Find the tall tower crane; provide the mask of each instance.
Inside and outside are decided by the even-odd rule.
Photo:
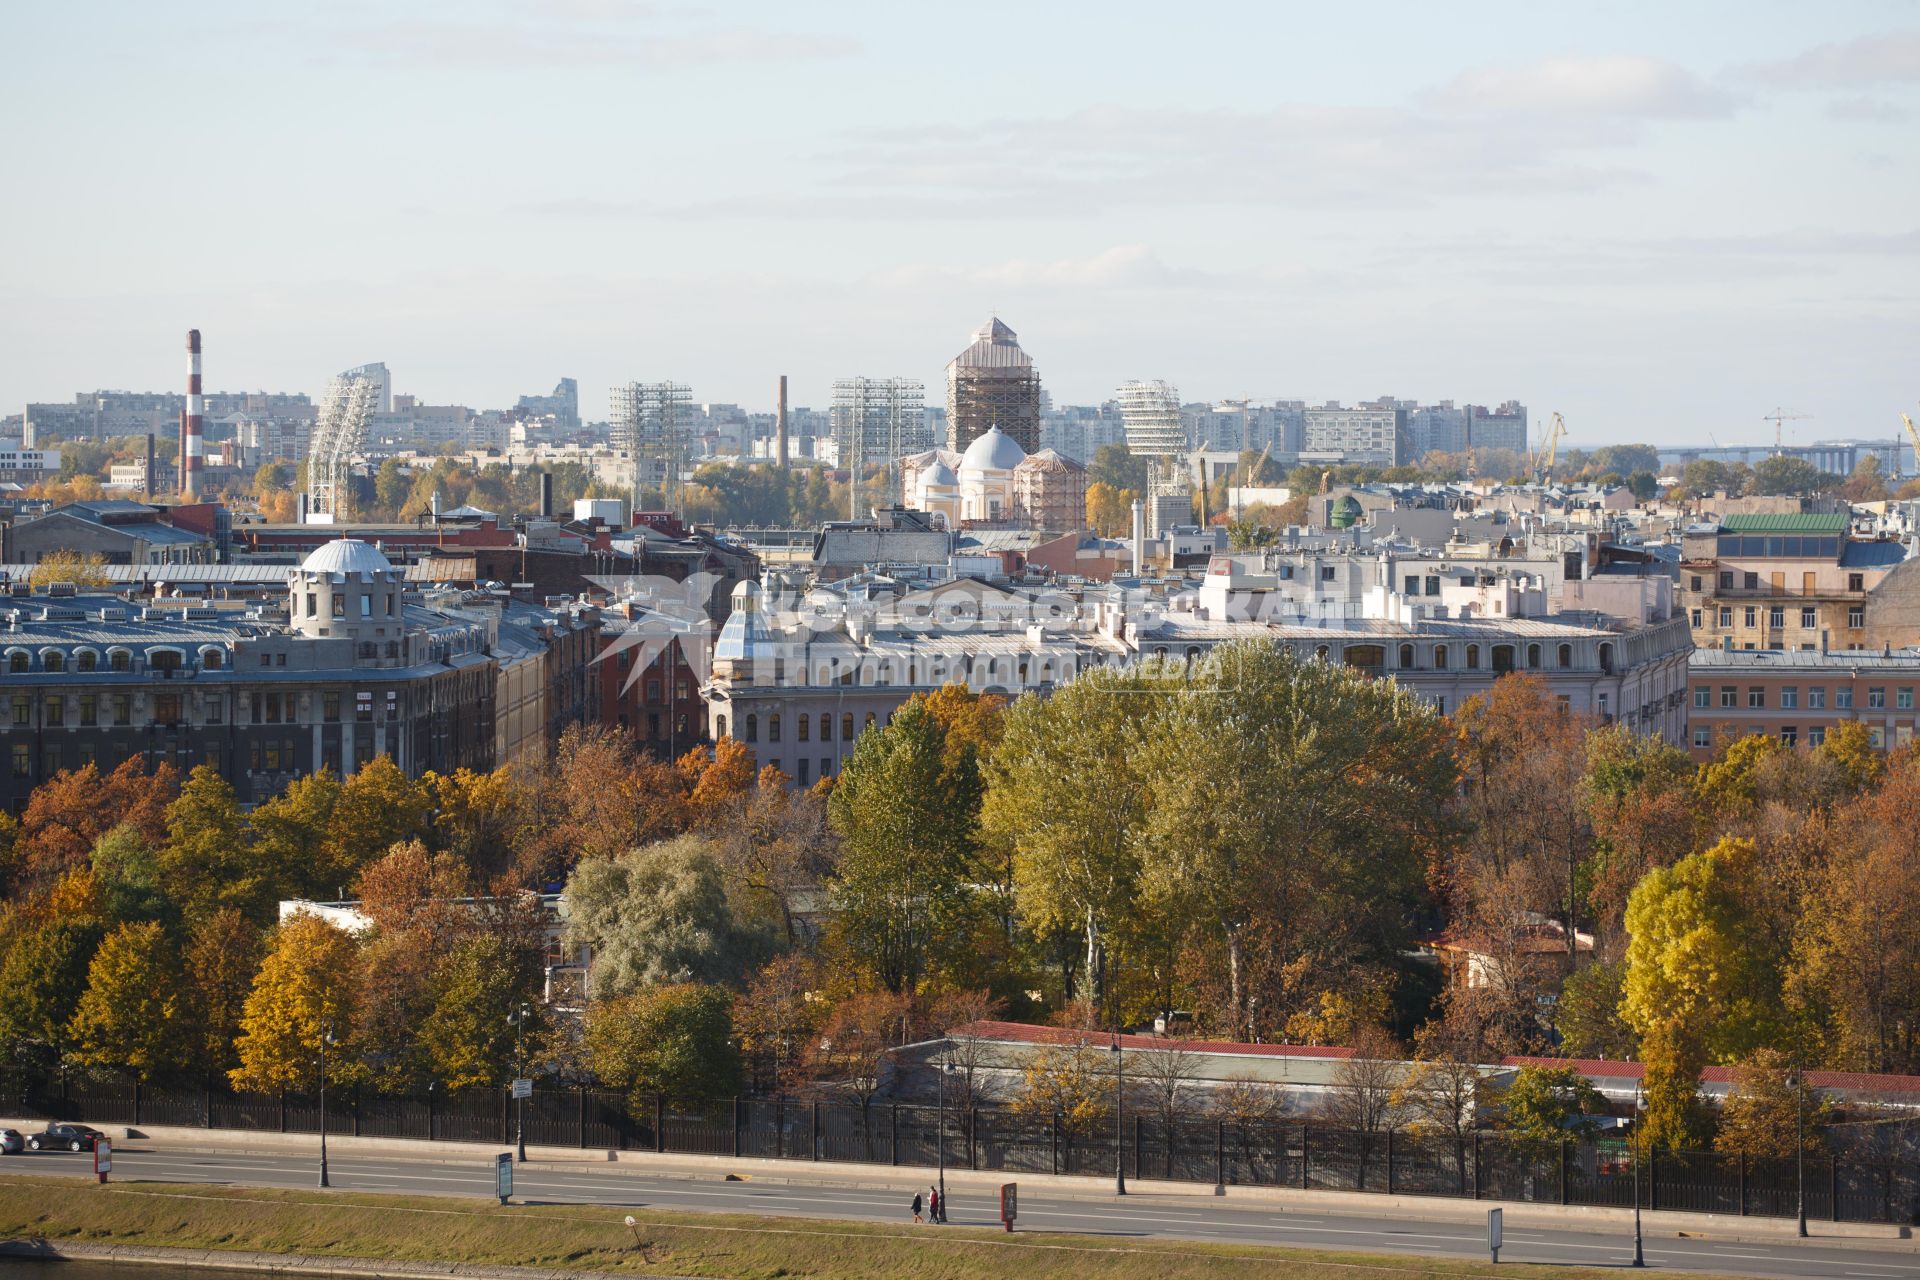
[[[1915,460],[1916,472],[1920,474],[1920,429],[1916,428],[1914,421],[1910,415],[1903,413],[1901,415],[1907,434],[1913,445]]]
[[[1550,483],[1557,454],[1558,441],[1568,433],[1561,412],[1555,411],[1543,431],[1534,455],[1536,483]]]
[[[1810,415],[1788,413],[1778,407],[1773,413],[1762,417],[1762,421],[1772,421],[1775,426],[1775,455],[1778,456],[1783,450],[1783,436],[1782,425],[1784,421],[1809,419]]]

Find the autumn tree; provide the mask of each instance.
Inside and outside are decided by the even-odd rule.
[[[342,782],[328,819],[324,853],[331,867],[346,883],[395,844],[429,833],[432,796],[428,788],[406,776],[389,756],[382,754],[364,763]]]
[[[165,878],[158,855],[134,826],[123,824],[112,829],[96,843],[90,862],[95,890],[101,902],[102,913],[107,919],[126,922],[153,920],[172,923],[178,920],[178,908],[165,887]]]
[[[449,1090],[499,1084],[508,1079],[526,1045],[544,1032],[545,1014],[540,998],[543,973],[540,954],[499,934],[483,930],[460,940],[434,976],[431,1010],[418,1032],[427,1067]],[[526,1008],[529,1021],[517,1027],[507,1021],[507,1013]]]
[[[909,995],[882,991],[861,991],[836,999],[816,1039],[809,1044],[803,1059],[807,1075],[817,1088],[846,1096],[858,1104],[865,1119],[884,1080],[884,1068],[894,1051],[915,1038],[915,1004]]]
[[[518,870],[525,883],[564,880],[581,858],[609,857],[677,835],[688,827],[687,780],[679,769],[636,751],[631,734],[605,726],[571,726],[562,734],[549,767],[524,779],[520,828],[516,839]]]
[[[1502,1128],[1524,1140],[1538,1144],[1557,1144],[1568,1137],[1590,1135],[1598,1126],[1589,1118],[1606,1114],[1605,1097],[1573,1067],[1521,1066],[1499,1095],[1498,1115]]]
[[[1032,1054],[1023,1072],[1020,1089],[1009,1106],[1017,1114],[1038,1121],[1056,1120],[1063,1136],[1085,1137],[1109,1124],[1113,1111],[1114,1077],[1105,1064],[1108,1049],[1084,1041],[1043,1047]]]
[[[734,820],[711,829],[712,844],[727,879],[736,917],[772,930],[789,947],[803,940],[800,913],[807,894],[816,892],[833,872],[838,845],[827,825],[825,802],[789,787],[780,771],[770,765],[762,769],[754,787],[745,798]]]
[[[351,1029],[355,944],[351,936],[317,916],[299,912],[280,924],[246,1000],[235,1047],[240,1064],[228,1074],[235,1089],[264,1092],[280,1089],[309,1089],[316,1083],[320,1050],[325,1033],[344,1040]],[[336,1061],[334,1069],[347,1075],[346,1063]]]
[[[422,784],[433,797],[435,842],[484,879],[509,872],[514,835],[521,821],[520,790],[509,767],[483,773],[461,768],[448,775],[429,773],[422,778]]]
[[[1619,723],[1589,732],[1585,744],[1585,768],[1578,795],[1594,835],[1594,866],[1587,895],[1597,918],[1598,932],[1617,938],[1630,890],[1649,869],[1670,865],[1693,851],[1701,823],[1693,784],[1697,769],[1687,753],[1655,736],[1638,734]]]
[[[54,583],[68,583],[85,590],[109,590],[113,584],[105,571],[106,558],[98,552],[84,552],[60,547],[41,555],[29,572],[29,582],[33,587],[42,589]]]
[[[824,992],[826,981],[818,958],[801,952],[786,952],[773,957],[751,977],[742,993],[735,997],[732,1019],[743,1050],[755,1067],[755,1075],[770,1080],[774,1089],[782,1088],[800,1077],[800,1062],[830,1007]]]
[[[909,703],[895,713],[890,723],[861,734],[828,800],[828,817],[843,846],[831,886],[838,909],[829,935],[848,961],[893,992],[914,992],[927,976],[955,958],[948,946],[966,937],[973,910],[974,828],[980,804],[980,780],[969,751],[961,768],[946,767],[944,731],[923,704]]]
[[[330,834],[332,817],[341,789],[337,775],[323,768],[311,774],[293,779],[280,793],[254,809],[248,821],[254,837],[254,856],[289,896],[325,900],[343,896],[357,869],[338,861]]]
[[[451,853],[431,854],[419,840],[398,844],[360,872],[353,891],[372,927],[361,940],[357,960],[354,1049],[366,1066],[369,1082],[387,1089],[416,1088],[436,1075],[422,1042],[425,1027],[435,1012],[442,967],[457,946],[481,927],[472,902],[464,901],[472,891],[465,866]]]
[[[567,945],[592,947],[595,959],[589,980],[595,999],[624,994],[652,984],[730,980],[740,972],[752,946],[735,929],[720,868],[709,842],[697,835],[684,835],[614,856],[597,855],[581,860],[568,883]]]
[[[198,919],[224,906],[233,906],[258,919],[268,914],[281,889],[269,866],[253,856],[246,823],[233,788],[212,764],[196,765],[167,811],[167,840],[159,852],[159,865],[172,894],[189,919]]]
[[[16,1065],[43,1072],[60,1064],[71,1047],[70,1025],[85,989],[90,962],[101,933],[96,921],[53,917],[30,924],[16,932],[0,966],[0,1043]]]
[[[183,974],[174,946],[158,922],[123,924],[105,937],[90,961],[86,989],[76,1007],[71,1030],[77,1062],[122,1071],[145,1083],[175,1072],[193,1057],[181,992]]]
[[[587,1012],[586,1047],[595,1072],[606,1083],[625,1089],[635,1101],[655,1095],[692,1101],[732,1097],[739,1092],[742,1078],[739,1054],[733,1038],[730,996],[712,985],[682,984],[659,986],[593,1003]]]
[[[757,777],[753,749],[733,737],[722,737],[711,749],[696,748],[684,754],[676,765],[688,783],[687,805],[690,819],[695,825],[711,827],[731,820],[744,805]]]
[[[86,864],[97,841],[116,825],[132,825],[151,848],[160,846],[167,836],[166,811],[177,790],[177,776],[171,766],[163,762],[149,775],[142,757],[135,754],[103,779],[91,763],[75,771],[58,773],[33,789],[21,818],[17,842],[24,873],[32,884],[43,887],[66,871]]]
[[[227,907],[215,911],[194,924],[184,947],[183,989],[188,1024],[195,1038],[190,1047],[195,1061],[222,1074],[236,1065],[235,1048],[245,1008],[261,958],[263,936],[258,925],[235,908]]]
[[[1762,1048],[1733,1068],[1733,1087],[1722,1106],[1713,1148],[1721,1153],[1776,1159],[1791,1159],[1799,1147],[1812,1154],[1822,1149],[1821,1130],[1835,1118],[1832,1106],[1806,1086],[1804,1072],[1796,1069],[1790,1057],[1778,1049]]]
[[[1404,1047],[1382,1028],[1369,1027],[1355,1037],[1351,1055],[1339,1064],[1316,1113],[1324,1123],[1350,1132],[1355,1138],[1358,1164],[1357,1187],[1366,1188],[1369,1159],[1384,1140],[1384,1134],[1403,1122]]]

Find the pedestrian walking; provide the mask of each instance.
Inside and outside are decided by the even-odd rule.
[[[912,1221],[920,1224],[923,1220],[923,1198],[917,1190],[911,1204]]]
[[[930,1187],[928,1198],[929,1212],[929,1221],[936,1224],[942,1222],[942,1204],[938,1187]]]

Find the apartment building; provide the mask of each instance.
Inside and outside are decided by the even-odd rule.
[[[1810,652],[1757,649],[1699,649],[1690,657],[1689,749],[1697,759],[1706,760],[1727,741],[1756,733],[1775,738],[1788,747],[1821,745],[1836,724],[1854,720],[1866,725],[1873,747],[1883,750],[1910,742],[1920,717],[1915,698],[1920,695],[1920,647],[1899,650]]]
[[[1847,513],[1726,516],[1718,525],[1684,534],[1680,570],[1681,603],[1701,648],[1810,651],[1864,649],[1869,645],[1868,614],[1871,594],[1906,557],[1906,548],[1896,541],[1852,539]]]

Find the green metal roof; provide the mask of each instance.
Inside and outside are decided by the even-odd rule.
[[[1722,532],[1730,533],[1791,534],[1844,534],[1850,526],[1850,517],[1845,513],[1825,513],[1821,514],[1791,514],[1735,515],[1725,517],[1721,523]]]

